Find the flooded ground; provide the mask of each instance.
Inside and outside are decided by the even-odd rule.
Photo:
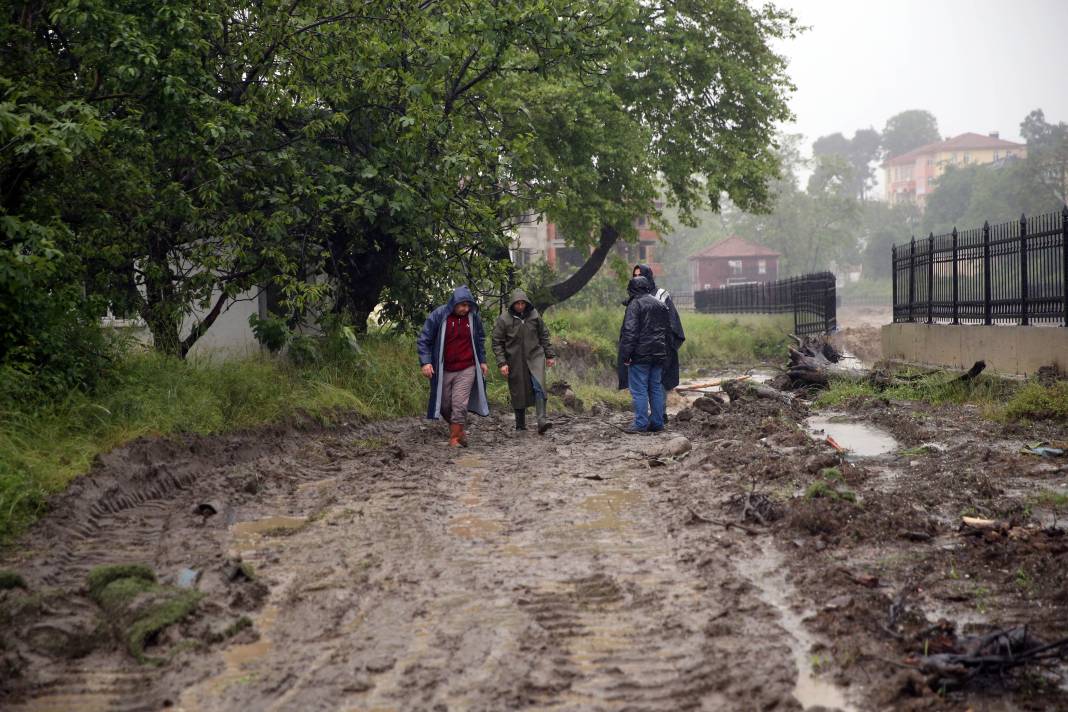
[[[1068,461],[1021,454],[1024,442],[1067,440],[1063,427],[998,425],[968,411],[862,399],[834,413],[815,413],[803,402],[744,398],[713,414],[678,402],[669,438],[623,434],[627,415],[559,415],[547,436],[513,432],[509,416],[477,421],[467,450],[448,451],[444,428],[416,420],[300,432],[276,431],[182,441],[141,441],[105,457],[0,564],[23,575],[29,588],[0,591],[0,707],[25,710],[597,710],[989,710],[1066,708],[1063,668],[1034,669],[953,689],[935,687],[906,662],[952,636],[1023,623],[1047,641],[1068,635],[1068,536],[1051,526],[1068,484]],[[140,664],[128,650],[128,631],[91,598],[86,576],[96,565],[148,563],[164,589],[189,581],[201,595],[194,612],[146,640],[152,663]],[[1005,529],[976,536],[960,529],[961,514],[1006,521]],[[126,610],[132,615],[160,592],[136,597]]]

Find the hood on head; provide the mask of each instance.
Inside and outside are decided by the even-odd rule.
[[[472,311],[478,311],[478,304],[469,288],[465,285],[461,285],[455,289],[447,304],[448,308],[450,312],[454,309],[456,305],[465,302],[469,302],[471,306]]]
[[[517,301],[525,301],[528,305],[532,303],[523,289],[518,289],[513,290],[509,297],[508,303],[508,307],[512,309]]]
[[[628,293],[631,297],[635,297],[650,293],[652,288],[649,280],[642,276],[631,278],[628,284]]]
[[[655,291],[656,288],[655,283],[655,279],[653,271],[649,265],[640,263],[635,265],[632,271],[632,275],[635,268],[639,271],[641,276],[648,280],[650,287],[650,292]]]

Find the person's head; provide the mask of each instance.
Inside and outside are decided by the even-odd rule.
[[[641,267],[640,265],[636,265],[633,270],[632,277],[638,277],[643,276],[642,274]]]
[[[461,301],[456,304],[453,309],[453,314],[460,317],[468,315],[471,309],[471,303],[467,301]]]
[[[637,297],[651,292],[651,285],[648,279],[642,276],[638,276],[631,279],[628,285],[628,294],[633,297]]]
[[[525,313],[529,305],[525,300],[520,299],[513,302],[512,308],[517,314],[521,314]]]

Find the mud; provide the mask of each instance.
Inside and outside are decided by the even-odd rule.
[[[1021,455],[1023,442],[1068,440],[1063,426],[1002,426],[967,410],[859,400],[817,426],[849,424],[880,429],[897,444],[868,452],[843,435],[844,455],[813,436],[808,405],[746,399],[715,415],[677,403],[689,419],[672,418],[670,430],[689,439],[689,448],[667,437],[624,435],[625,414],[594,417],[558,414],[548,435],[514,433],[509,417],[478,420],[467,450],[448,451],[442,427],[416,420],[300,432],[277,430],[220,438],[137,442],[102,459],[2,561],[0,567],[21,574],[29,589],[0,590],[0,704],[4,709],[389,710],[1055,709],[1065,706],[1064,669],[1031,670],[955,690],[934,690],[904,662],[952,635],[1023,622],[1049,641],[1068,634],[1068,536],[1051,526],[1058,513],[1036,504],[1038,492],[1068,490],[1068,461]],[[195,612],[147,642],[146,653],[160,665],[139,664],[109,630],[85,586],[89,572],[98,565],[146,563],[166,587],[191,568],[202,596]],[[1012,521],[1002,534],[973,536],[958,530],[961,513]]]

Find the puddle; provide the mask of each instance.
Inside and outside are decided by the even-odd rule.
[[[449,527],[449,532],[464,539],[479,539],[489,537],[498,533],[503,529],[503,525],[498,521],[471,515],[463,515],[453,519]]]
[[[640,501],[641,495],[637,492],[621,490],[611,490],[589,496],[580,504],[581,508],[597,517],[593,520],[577,525],[578,529],[601,529],[618,530],[623,528],[625,524],[621,515],[634,504]]]
[[[847,702],[843,691],[837,685],[817,677],[809,651],[816,641],[803,625],[802,616],[794,611],[789,602],[792,587],[786,582],[783,571],[784,559],[778,551],[770,547],[765,547],[758,556],[750,559],[739,571],[758,589],[760,598],[779,612],[780,624],[790,637],[790,645],[798,672],[798,676],[793,694],[803,709],[817,708],[836,709],[846,712],[857,712],[855,708]]]
[[[480,457],[475,455],[463,455],[465,456],[458,457],[454,460],[454,464],[461,467],[465,467],[474,468],[483,467],[485,464],[484,460]]]
[[[259,675],[257,663],[270,653],[274,646],[268,634],[276,622],[279,612],[279,606],[271,604],[265,607],[261,615],[257,616],[253,625],[260,635],[260,639],[250,644],[234,645],[224,649],[222,655],[225,667],[220,673],[194,686],[186,688],[180,696],[177,708],[180,712],[196,712],[217,703],[231,686],[249,683]]]
[[[308,520],[304,517],[283,516],[279,515],[257,520],[234,523],[230,529],[238,549],[242,550],[250,548],[264,536],[283,535],[295,532],[305,526]]]
[[[877,427],[865,423],[851,422],[842,420],[846,415],[838,413],[828,413],[809,417],[806,421],[806,427],[812,437],[821,441],[831,436],[838,445],[847,450],[849,455],[856,457],[875,457],[896,451],[899,447],[897,441],[888,433]]]

